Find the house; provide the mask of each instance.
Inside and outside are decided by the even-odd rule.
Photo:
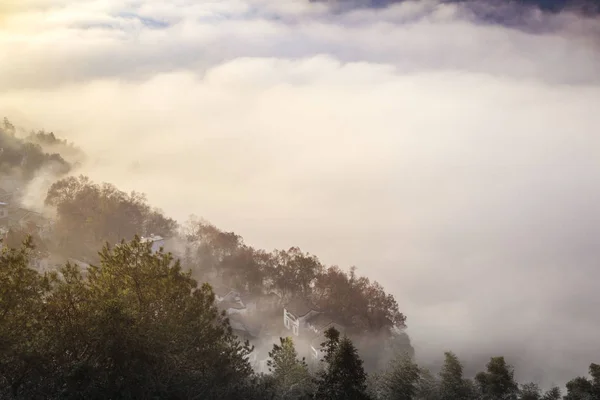
[[[271,292],[267,294],[260,296],[257,301],[257,309],[263,312],[273,311],[280,307],[281,302],[281,298],[276,292]]]
[[[335,327],[339,332],[344,333],[346,329],[343,325],[335,321],[333,317],[328,314],[320,313],[306,320],[306,326],[309,331],[314,334],[320,335],[324,333],[328,329],[331,327]]]
[[[315,335],[310,342],[309,347],[310,345],[311,358],[315,361],[319,361],[323,356],[323,354],[321,350],[321,344],[325,342],[326,338],[322,335]]]
[[[24,229],[30,232],[36,231],[41,233],[44,232],[49,231],[52,221],[45,217],[40,213],[23,208],[17,207],[15,208],[9,208],[7,218],[9,227],[15,228]]]
[[[217,303],[217,308],[226,312],[229,316],[237,314],[242,315],[248,315],[248,310],[244,303],[238,298],[237,300],[225,300]]]
[[[225,301],[235,301],[240,300],[240,293],[233,289],[220,285],[211,285],[213,292],[215,295],[215,301],[218,303]]]
[[[256,339],[260,337],[262,329],[262,325],[257,319],[253,318],[240,314],[235,314],[230,316],[229,317],[230,325],[235,333],[242,339],[251,341]]]
[[[244,303],[249,313],[259,313],[263,315],[267,314],[273,314],[279,312],[278,307],[280,307],[281,299],[276,293],[272,292],[268,294],[252,294],[250,293],[240,294],[241,301]]]
[[[252,351],[247,357],[248,361],[256,371],[260,369],[264,366],[266,366],[266,361],[268,358],[268,351],[272,348],[272,344],[265,346],[265,340],[262,321],[251,316],[239,314],[234,314],[229,316],[229,322],[233,332],[242,342],[247,341],[254,347]]]
[[[151,243],[151,248],[152,252],[157,252],[162,248],[163,248],[165,243],[165,239],[164,238],[160,236],[156,236],[152,234],[148,237],[142,237],[140,241],[142,242],[140,243]]]
[[[215,302],[217,306],[220,310],[225,311],[227,315],[242,314],[248,314],[249,311],[246,305],[242,300],[240,293],[236,290],[219,285],[213,285],[212,288],[215,295]]]
[[[283,315],[283,320],[285,328],[292,331],[295,336],[299,336],[301,330],[304,326],[306,320],[320,313],[316,308],[307,301],[299,298],[296,298],[284,306]]]
[[[346,327],[335,320],[331,315],[324,313],[320,313],[306,320],[306,326],[312,337],[310,341],[310,349],[311,355],[315,360],[319,360],[322,356],[320,349],[322,343],[326,341],[324,334],[327,329],[333,327],[343,335],[346,331]]]

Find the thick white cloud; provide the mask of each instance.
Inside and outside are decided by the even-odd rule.
[[[95,179],[146,192],[151,201],[181,220],[193,212],[244,236],[250,244],[269,249],[297,245],[331,263],[359,266],[359,271],[380,280],[393,293],[408,316],[409,330],[423,360],[440,359],[442,350],[454,349],[475,368],[482,368],[485,357],[503,353],[517,366],[520,377],[559,383],[584,371],[599,351],[600,324],[595,319],[600,302],[597,292],[600,226],[600,84],[600,52],[590,33],[598,30],[598,22],[564,14],[553,16],[532,14],[526,19],[538,33],[475,23],[466,8],[436,6],[434,2],[407,3],[385,10],[357,10],[334,15],[325,5],[264,0],[192,2],[56,0],[25,3],[3,11],[0,51],[9,62],[0,62],[0,110],[22,125],[55,130],[83,147],[92,158],[82,171]]]

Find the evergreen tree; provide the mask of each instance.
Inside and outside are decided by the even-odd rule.
[[[29,257],[33,249],[32,239],[28,237],[20,248],[4,248],[0,254],[0,398],[21,397],[27,398],[31,392],[30,388],[41,385],[48,366],[49,360],[45,351],[49,344],[49,340],[44,329],[45,311],[44,298],[50,291],[50,276],[40,274],[29,267]]]
[[[541,390],[537,384],[533,383],[528,383],[521,386],[519,400],[542,400],[542,395]]]
[[[560,388],[556,387],[553,387],[547,391],[542,398],[542,400],[561,400],[562,397]]]
[[[446,352],[445,357],[444,364],[440,373],[440,400],[469,399],[473,398],[474,394],[471,390],[471,386],[467,380],[463,376],[463,367],[457,356],[451,352]]]
[[[479,387],[482,400],[516,400],[518,393],[518,385],[514,379],[514,372],[511,366],[506,363],[504,357],[493,357],[487,365],[487,371],[478,373],[475,379]]]
[[[421,368],[419,380],[417,385],[417,389],[416,398],[420,400],[440,400],[439,393],[439,383],[434,375],[429,371],[431,370]]]
[[[0,259],[0,311],[5,318],[0,318],[0,396],[9,399],[165,399],[247,399],[252,387],[252,370],[246,358],[252,349],[246,344],[240,343],[233,333],[227,319],[214,307],[214,296],[209,285],[199,287],[169,254],[155,253],[136,237],[132,242],[103,248],[100,265],[91,267],[83,274],[78,267],[68,264],[55,276],[43,276],[28,268],[27,250],[6,250]]]
[[[285,338],[280,338],[280,345],[274,344],[273,349],[269,354],[270,359],[266,362],[273,377],[276,396],[280,399],[298,399],[310,397],[312,384],[310,375],[308,371],[308,367],[304,359],[299,360],[292,339],[289,337]]]
[[[391,362],[382,379],[382,384],[384,395],[383,399],[390,400],[414,400],[418,394],[421,376],[421,371],[418,365],[406,354],[398,354]]]
[[[357,351],[351,340],[347,337],[339,338],[339,333],[336,329],[332,327],[326,333],[327,340],[322,347],[325,354],[324,360],[327,364],[324,370],[319,376],[317,389],[316,398],[326,400],[365,400],[369,398],[367,392],[367,376],[363,368],[363,363],[359,356]]]

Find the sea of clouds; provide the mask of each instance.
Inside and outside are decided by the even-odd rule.
[[[144,191],[152,202],[183,222],[192,212],[243,236],[250,245],[268,249],[300,246],[329,264],[356,265],[359,272],[378,280],[396,296],[421,362],[434,366],[445,350],[454,350],[472,369],[481,369],[489,356],[504,355],[517,369],[518,378],[558,384],[585,372],[590,362],[600,362],[600,293],[600,130],[600,22],[569,11],[551,14],[524,7],[495,8],[487,4],[439,4],[435,1],[403,2],[379,9],[294,0],[159,1],[155,0],[9,0],[0,6],[0,113],[28,128],[52,130],[83,148],[89,159],[81,171],[97,181],[109,181],[123,189]]]

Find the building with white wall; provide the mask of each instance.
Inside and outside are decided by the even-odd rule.
[[[158,252],[162,247],[163,249],[165,244],[165,240],[164,238],[160,236],[150,235],[149,237],[145,237],[141,238],[141,243],[151,243],[151,248],[152,252]]]
[[[301,329],[305,328],[305,321],[310,318],[321,313],[315,307],[309,304],[306,300],[298,299],[294,299],[284,306],[283,313],[283,320],[285,328],[292,331],[295,336],[300,336]]]

